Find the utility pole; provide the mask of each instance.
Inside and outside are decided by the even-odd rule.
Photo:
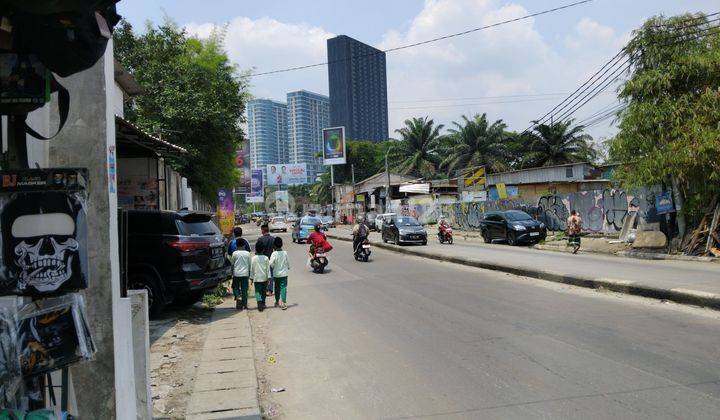
[[[385,160],[386,182],[386,186],[385,209],[385,213],[389,212],[390,206],[390,191],[391,185],[389,167],[388,160],[388,156],[393,146],[391,144],[387,150],[385,154]]]
[[[330,165],[331,169],[330,173],[331,177],[331,215],[334,219],[335,215],[335,204],[334,183],[334,165]]]

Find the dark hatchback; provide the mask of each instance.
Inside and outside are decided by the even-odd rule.
[[[226,243],[211,214],[188,211],[159,211],[129,210],[127,220],[128,240],[128,289],[144,289],[148,291],[150,310],[154,315],[160,312],[166,304],[173,302],[179,304],[191,304],[200,300],[205,291],[215,288],[218,284],[231,276],[231,269],[225,257]]]
[[[381,234],[383,242],[393,242],[399,245],[406,243],[411,243],[427,245],[427,233],[420,223],[414,217],[398,216],[393,216],[384,220]]]
[[[547,235],[547,231],[546,227],[543,223],[533,219],[530,215],[522,211],[516,210],[509,210],[498,212],[487,212],[481,224],[481,232],[485,243],[490,243],[494,240],[505,240],[510,245],[516,245],[520,243],[535,243],[544,240]]]

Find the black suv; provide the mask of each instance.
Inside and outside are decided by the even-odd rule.
[[[496,239],[505,240],[510,245],[515,245],[519,243],[531,243],[538,242],[545,239],[547,235],[547,231],[546,227],[543,223],[533,219],[530,215],[522,211],[516,210],[507,210],[509,211],[491,212],[486,213],[481,223],[481,232],[485,243],[490,243]]]
[[[225,257],[226,251],[226,241],[209,213],[201,213],[184,210],[178,211],[129,210],[127,217],[128,289],[147,289],[151,314],[158,314],[167,303],[190,304],[199,301],[206,290],[212,289],[231,276],[231,269]]]

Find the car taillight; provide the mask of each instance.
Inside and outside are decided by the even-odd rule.
[[[210,242],[189,242],[177,241],[168,242],[168,245],[183,252],[196,250],[209,248]]]

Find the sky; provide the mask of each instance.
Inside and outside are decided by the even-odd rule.
[[[428,116],[447,127],[465,116],[486,113],[491,121],[501,119],[513,130],[521,131],[546,113],[577,88],[620,50],[630,38],[633,30],[650,16],[698,12],[712,13],[720,10],[718,0],[595,0],[576,7],[427,45],[390,53],[387,57],[389,124],[392,138],[407,118]],[[238,0],[121,0],[117,10],[140,32],[148,22],[157,24],[168,17],[196,36],[205,37],[217,26],[226,26],[225,46],[231,59],[241,69],[256,73],[326,61],[326,39],[344,34],[381,49],[385,49],[438,37],[568,4],[573,0],[363,0],[266,0],[262,1]],[[328,95],[327,66],[250,79],[250,93],[255,97],[285,101],[286,92],[303,89]],[[596,97],[571,116],[580,122],[598,111],[618,103],[612,88]],[[616,132],[612,120],[587,128],[598,142]]]

